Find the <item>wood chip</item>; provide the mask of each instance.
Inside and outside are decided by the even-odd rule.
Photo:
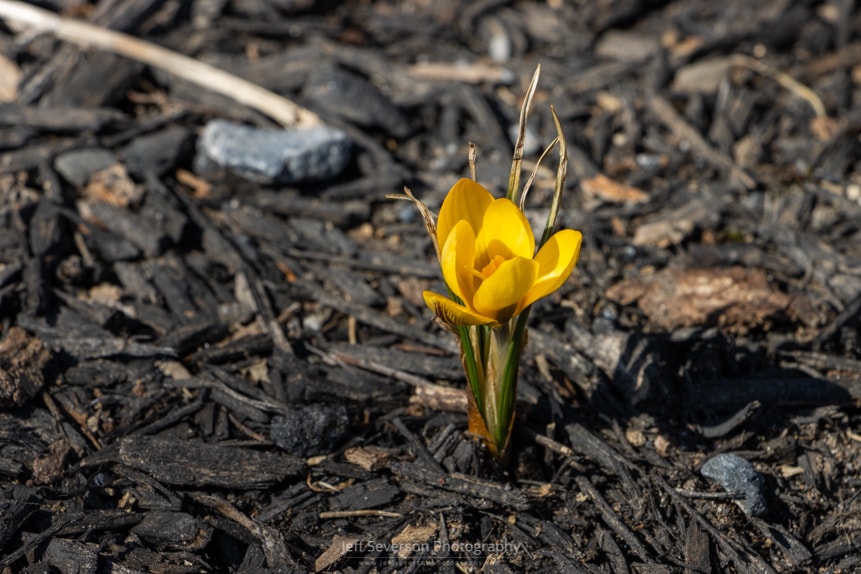
[[[0,408],[17,407],[23,405],[37,394],[41,389],[44,383],[43,368],[50,358],[50,354],[43,346],[40,340],[18,327],[12,327],[0,342]]]
[[[605,201],[617,203],[639,203],[647,201],[649,198],[648,194],[643,190],[614,181],[603,174],[599,174],[594,177],[582,181],[581,184],[584,192]]]
[[[720,325],[735,333],[745,333],[752,329],[761,329],[784,317],[791,298],[771,283],[764,272],[757,269],[751,270],[736,266],[728,268],[695,270],[667,269],[650,276],[621,281],[607,290],[607,298],[624,305],[635,303],[646,314],[654,328],[670,331],[686,327]]]

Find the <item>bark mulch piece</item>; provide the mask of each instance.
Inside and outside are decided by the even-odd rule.
[[[170,52],[147,61],[92,47],[98,34],[63,27],[37,33],[21,23],[21,2],[0,3],[0,572],[405,572],[738,573],[851,572],[861,571],[861,233],[860,10],[851,2],[471,2],[49,1],[37,3],[51,14],[124,33],[212,66],[204,80],[231,73],[284,98],[250,100],[246,88],[202,86],[172,68]],[[506,184],[520,99],[537,63],[543,69],[526,145],[530,161],[556,136],[548,104],[554,104],[569,139],[569,178],[560,216],[563,225],[582,230],[585,244],[576,271],[560,291],[535,306],[522,372],[512,466],[501,469],[467,432],[465,384],[454,339],[431,320],[421,292],[444,289],[432,247],[413,205],[384,198],[407,185],[434,210],[467,167],[467,142],[478,145],[478,179],[497,192]],[[540,166],[526,210],[541,221],[552,193],[553,165]]]

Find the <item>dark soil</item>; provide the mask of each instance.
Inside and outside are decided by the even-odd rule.
[[[88,46],[88,35],[33,34],[0,5],[0,317],[0,569],[4,572],[570,572],[574,573],[861,572],[861,407],[861,13],[852,1],[727,2],[617,0],[332,2],[308,0],[45,0],[39,7],[143,39],[245,78],[313,112],[353,141],[348,164],[335,177],[284,184],[200,163],[202,130],[214,118],[281,130],[274,118],[157,67]],[[432,247],[413,205],[385,198],[407,186],[434,210],[455,180],[468,175],[467,144],[478,144],[478,180],[499,194],[507,180],[521,98],[537,64],[542,74],[529,125],[527,170],[555,135],[549,105],[555,106],[569,141],[568,185],[559,222],[584,233],[582,257],[569,282],[535,307],[522,371],[512,465],[501,468],[466,431],[464,382],[454,338],[435,323],[420,293],[443,288]],[[541,222],[552,194],[555,153],[539,169],[526,212]]]

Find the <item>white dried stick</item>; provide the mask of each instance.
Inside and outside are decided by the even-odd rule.
[[[32,27],[38,31],[50,33],[57,38],[84,48],[94,48],[115,53],[160,69],[255,109],[285,126],[308,127],[323,123],[317,115],[281,96],[222,70],[143,40],[85,22],[61,17],[49,11],[18,1],[0,0],[0,18]]]

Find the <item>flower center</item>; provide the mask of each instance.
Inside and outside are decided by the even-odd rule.
[[[484,266],[480,272],[480,275],[485,279],[489,278],[498,268],[498,267],[507,260],[503,256],[497,254],[492,258],[488,264]]]

